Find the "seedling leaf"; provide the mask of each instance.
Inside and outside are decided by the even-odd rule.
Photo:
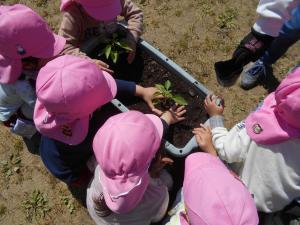
[[[155,84],[155,87],[161,92],[163,93],[161,93],[162,95],[165,91],[166,93],[166,91],[165,87],[161,84]]]
[[[184,106],[188,105],[188,103],[182,96],[178,95],[174,95],[172,99],[178,104]]]
[[[111,50],[112,46],[111,45],[107,45],[104,50],[106,58],[108,59],[111,53]]]
[[[166,83],[164,85],[166,90],[169,90],[171,86],[171,82],[168,80],[164,82]]]

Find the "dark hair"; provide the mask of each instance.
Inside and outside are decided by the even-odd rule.
[[[105,217],[109,216],[112,212],[108,207],[105,201],[103,193],[100,194],[100,195],[96,197],[94,195],[92,198],[94,204],[94,208],[96,212],[96,214],[100,217]]]
[[[33,57],[29,56],[31,57],[22,58],[22,62],[27,63],[32,63],[37,64],[39,59],[35,57]]]

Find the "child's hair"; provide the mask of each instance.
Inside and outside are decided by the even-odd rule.
[[[94,204],[94,208],[96,212],[96,214],[100,217],[105,217],[109,216],[112,212],[108,207],[105,201],[103,193],[100,194],[100,195],[96,197],[97,196],[93,196],[92,199]]]
[[[27,63],[33,63],[37,64],[39,59],[35,57],[29,56],[31,57],[22,58],[22,62]]]

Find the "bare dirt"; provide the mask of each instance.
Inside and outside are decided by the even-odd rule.
[[[209,89],[225,99],[225,124],[229,128],[237,122],[245,118],[258,102],[266,96],[267,92],[261,85],[249,91],[243,91],[238,85],[238,81],[233,87],[223,88],[218,85],[213,68],[214,61],[226,59],[230,57],[235,47],[243,36],[248,33],[256,17],[255,11],[258,0],[214,0],[136,0],[135,2],[143,9],[144,13],[145,32],[143,38],[158,48],[166,55],[185,69]],[[48,225],[79,224],[90,225],[94,224],[89,217],[87,212],[71,195],[64,184],[53,178],[44,167],[39,157],[28,152],[19,138],[14,136],[6,129],[0,127],[0,224],[7,225],[24,225],[31,224]],[[61,17],[59,11],[59,0],[1,0],[1,4],[23,3],[37,10],[49,23],[52,28],[57,31]],[[44,200],[42,209],[46,210],[45,217],[30,220],[26,218],[24,202],[29,199],[28,194],[31,194],[34,190],[38,190],[45,195],[46,204]],[[280,81],[289,69],[296,65],[299,60],[299,44],[295,44],[289,51],[274,67],[274,74]]]

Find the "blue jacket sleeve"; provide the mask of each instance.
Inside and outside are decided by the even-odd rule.
[[[117,89],[117,93],[116,97],[117,99],[121,99],[132,98],[134,96],[135,96],[136,89],[136,85],[135,82],[122,80],[116,79],[115,82],[116,80]]]

